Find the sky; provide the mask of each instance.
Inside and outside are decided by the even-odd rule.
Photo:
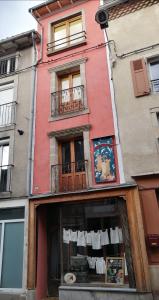
[[[45,2],[45,0],[0,0],[0,40],[32,29],[36,29],[37,27],[37,23],[36,21],[28,11],[28,9],[41,3]]]

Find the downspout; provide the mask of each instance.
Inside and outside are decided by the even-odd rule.
[[[37,64],[43,60],[43,40],[44,30],[43,26],[38,19],[34,16],[33,11],[31,8],[29,11],[34,19],[36,20],[41,28],[41,35],[40,33],[41,38],[40,51],[40,56],[37,62]]]
[[[117,148],[116,146],[117,152],[118,162],[119,172],[120,184],[125,183],[125,179],[123,165],[123,161],[121,145],[120,140],[119,128],[118,121],[118,117],[116,105],[115,90],[114,86],[113,77],[111,66],[110,59],[111,52],[110,51],[109,42],[106,30],[105,28],[104,32],[104,36],[106,44],[106,52],[108,71],[110,87],[111,100],[113,117],[114,127],[115,133],[115,137]],[[100,4],[103,5],[103,0],[100,0]]]
[[[33,170],[34,164],[34,155],[35,135],[35,116],[36,98],[35,100],[36,94],[36,85],[37,73],[37,69],[38,63],[42,61],[43,59],[43,33],[44,29],[42,24],[36,19],[32,12],[32,10],[29,10],[29,11],[36,21],[37,21],[41,28],[40,43],[40,53],[38,61],[37,58],[37,52],[35,40],[34,35],[34,33],[32,33],[32,37],[34,53],[33,73],[32,86],[32,92],[31,111],[31,118],[30,127],[29,146],[29,163],[28,182],[28,195],[32,195],[33,185],[33,174],[34,168]]]
[[[37,55],[35,39],[35,34],[36,33],[32,32],[32,37],[34,54],[33,55],[34,58],[32,70],[33,70],[32,77],[32,90],[31,109],[30,123],[29,134],[29,157],[28,166],[29,170],[28,175],[28,195],[30,196],[32,193],[33,173],[33,169],[34,155],[34,150],[35,132],[35,103],[36,85],[36,76],[37,60]]]

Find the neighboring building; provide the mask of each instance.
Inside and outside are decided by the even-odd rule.
[[[26,291],[27,269],[27,251],[28,207],[29,184],[31,143],[29,133],[32,125],[31,116],[32,103],[34,95],[33,93],[34,87],[34,79],[35,49],[33,46],[39,39],[39,35],[34,31],[30,31],[0,41],[0,299],[25,299]]]
[[[159,16],[159,1],[151,0],[115,1],[105,1],[105,6],[109,15],[109,27],[107,30],[108,38],[111,42],[110,43],[112,64],[112,76],[114,84],[117,113],[122,149],[124,170],[126,182],[137,182],[141,199],[143,217],[144,221],[145,237],[147,245],[147,249],[152,287],[154,292],[159,293],[159,100],[159,42],[158,38]]]
[[[61,300],[80,299],[118,299],[120,295],[124,299],[152,299],[151,289],[139,197],[136,184],[124,182],[116,115],[115,104],[111,99],[108,65],[106,59],[106,46],[103,33],[95,21],[94,17],[99,5],[99,1],[59,0],[52,0],[29,9],[38,22],[42,43],[39,47],[39,63],[37,69],[37,83],[34,164],[33,185],[33,195],[30,199],[28,273],[28,298],[32,299],[41,300],[47,297],[57,297]],[[107,273],[105,268],[107,262]]]

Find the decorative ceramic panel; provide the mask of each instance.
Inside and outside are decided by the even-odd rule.
[[[95,179],[96,183],[99,183],[113,181],[115,180],[116,173],[115,166],[115,161],[113,147],[113,138],[109,138],[103,137],[105,138],[100,138],[96,139],[93,141],[94,145],[94,161],[95,175]]]

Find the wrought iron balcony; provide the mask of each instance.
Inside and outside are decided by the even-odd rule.
[[[89,161],[85,160],[83,161],[73,162],[69,163],[54,165],[51,166],[51,184],[52,192],[57,192],[55,193],[62,192],[67,192],[81,190],[88,188],[88,162]]]
[[[6,126],[11,125],[15,123],[15,119],[16,107],[16,102],[11,102],[9,103],[8,103],[0,105],[0,127],[2,126]]]
[[[84,87],[82,84],[81,86],[77,86],[72,88],[59,91],[52,93],[51,113],[53,115],[51,116],[56,116],[66,114],[71,112],[75,112],[80,111],[85,109],[84,102]]]
[[[151,80],[151,83],[153,92],[159,92],[159,79],[155,79],[157,80]]]
[[[12,169],[13,165],[2,165],[4,166],[0,166],[0,192],[10,192],[11,190],[11,177]]]
[[[59,51],[68,47],[71,47],[76,45],[80,43],[80,44],[84,42],[85,42],[86,38],[86,32],[84,31],[82,31],[71,35],[54,41],[47,44],[47,48],[48,54],[51,53],[58,51]]]

